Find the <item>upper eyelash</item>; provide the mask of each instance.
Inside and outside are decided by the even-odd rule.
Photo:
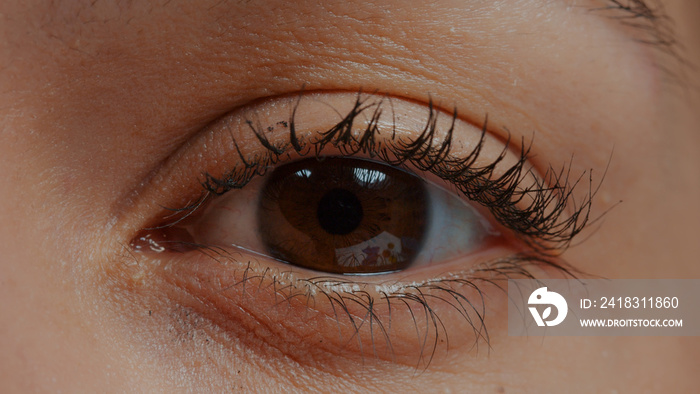
[[[499,176],[494,175],[495,168],[505,157],[510,148],[510,134],[500,155],[488,165],[476,166],[487,133],[488,117],[484,120],[479,141],[466,157],[451,156],[453,129],[458,118],[457,109],[453,111],[451,124],[439,146],[434,145],[439,132],[437,120],[440,112],[430,99],[428,106],[428,116],[421,134],[415,139],[396,138],[395,129],[387,143],[376,139],[381,132],[379,124],[385,100],[371,101],[359,93],[352,108],[335,126],[322,133],[317,140],[305,142],[298,137],[295,119],[299,101],[294,107],[287,123],[290,136],[288,142],[275,145],[265,135],[262,125],[255,125],[251,120],[245,121],[265,151],[264,155],[245,156],[232,136],[233,143],[242,165],[219,178],[205,172],[202,184],[207,193],[219,195],[233,189],[240,189],[256,176],[263,176],[268,169],[283,160],[283,156],[291,150],[302,156],[313,155],[320,158],[325,147],[331,145],[347,157],[360,153],[378,158],[390,165],[404,167],[409,164],[421,171],[427,171],[455,186],[465,197],[487,208],[500,224],[513,231],[517,237],[536,252],[547,255],[556,255],[567,249],[573,238],[583,230],[589,222],[593,198],[600,184],[594,190],[590,169],[588,183],[589,191],[580,203],[574,199],[573,189],[580,184],[586,172],[571,180],[571,162],[556,172],[551,166],[542,177],[535,176],[531,168],[526,168],[531,146],[523,140],[517,162]],[[356,118],[370,111],[368,124],[358,137],[353,125]],[[188,217],[201,203],[203,198],[196,203],[177,211],[187,211]],[[523,185],[526,178],[534,180],[532,184]],[[526,198],[530,201],[521,207]]]

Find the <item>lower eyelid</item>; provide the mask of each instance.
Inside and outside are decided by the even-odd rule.
[[[327,368],[360,368],[375,359],[397,363],[422,370],[431,363],[440,364],[449,349],[454,352],[480,344],[488,345],[488,335],[501,331],[506,295],[496,286],[472,277],[478,289],[468,283],[448,282],[427,284],[395,282],[363,284],[336,277],[306,279],[308,275],[295,271],[278,271],[261,261],[248,261],[249,256],[229,255],[225,252],[203,251],[174,256],[154,273],[172,286],[174,291],[165,293],[178,298],[177,302],[189,307],[233,338],[249,346],[265,346],[273,348],[303,365],[318,367],[319,362]],[[484,319],[487,309],[490,329],[486,332]],[[440,286],[453,292],[439,290]]]
[[[262,128],[272,144],[289,144],[289,116],[297,101],[295,96],[270,100],[267,106],[241,109],[221,119],[195,137],[172,156],[149,182],[156,183],[139,197],[137,203],[173,208],[185,207],[197,201],[201,196],[201,184],[205,173],[218,178],[224,178],[223,173],[242,166],[238,150],[249,160],[265,151],[251,131],[251,127]],[[296,112],[298,139],[307,141],[311,138],[317,138],[320,130],[331,128],[357,99],[357,93],[317,93],[302,101],[305,106]],[[380,96],[377,100],[389,100],[385,107],[403,111],[395,116],[387,115],[387,119],[393,119],[397,124],[389,124],[382,120],[385,130],[379,138],[386,140],[392,138],[391,133],[396,133],[396,137],[407,141],[416,137],[425,126],[425,121],[428,111],[426,106],[397,99],[393,100]],[[481,129],[460,119],[453,144],[453,152],[458,155],[461,150],[469,151],[481,140]],[[497,137],[487,133],[484,151],[476,165],[486,165],[503,151],[503,145]],[[451,114],[444,113],[439,118],[442,132],[450,128]],[[368,119],[355,119],[355,126],[360,130]],[[143,228],[163,223],[146,223]],[[115,215],[124,216],[125,212],[117,211]],[[271,132],[268,127],[275,128]],[[253,126],[248,124],[249,119]]]

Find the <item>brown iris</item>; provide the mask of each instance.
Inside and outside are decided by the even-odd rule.
[[[350,274],[389,272],[408,268],[420,250],[426,231],[428,211],[427,196],[423,180],[404,171],[368,160],[348,158],[312,158],[281,166],[274,170],[263,187],[258,214],[258,222],[263,243],[269,255],[289,263],[322,272]]]

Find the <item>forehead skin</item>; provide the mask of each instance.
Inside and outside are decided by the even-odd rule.
[[[264,369],[233,349],[234,357],[205,365],[183,362],[184,357],[149,331],[126,330],[132,323],[123,307],[103,300],[92,281],[109,262],[118,207],[178,147],[211,122],[238,107],[272,96],[308,91],[377,91],[421,102],[431,99],[444,109],[459,108],[461,118],[478,126],[487,114],[494,133],[505,139],[506,127],[516,139],[535,137],[533,165],[561,167],[575,154],[574,170],[608,171],[596,203],[600,212],[622,200],[583,245],[566,252],[567,261],[589,273],[616,278],[700,278],[696,224],[700,222],[700,165],[696,83],[699,74],[657,48],[636,42],[639,32],[591,11],[600,1],[488,0],[422,2],[380,1],[213,1],[112,2],[3,2],[0,11],[0,280],[0,379],[12,391],[65,389],[95,391],[106,385],[117,391],[142,391],[229,387],[231,370],[245,370],[240,385],[259,384]],[[485,390],[494,388],[557,387],[556,372],[580,389],[656,389],[662,387],[689,390],[700,347],[696,338],[550,338],[550,346],[497,337],[493,354],[475,359],[458,356],[454,364],[415,376],[384,370],[356,384],[377,390],[396,386]],[[699,5],[681,0],[663,2],[685,49],[682,58],[700,65]],[[313,384],[363,389],[346,378],[326,381],[319,377]],[[268,380],[269,388],[302,382],[292,370],[279,373],[289,381]],[[667,82],[674,75],[687,89]],[[144,343],[160,352],[139,351]]]

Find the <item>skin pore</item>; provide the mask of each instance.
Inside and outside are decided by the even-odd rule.
[[[374,350],[360,349],[349,324],[326,318],[332,313],[322,301],[309,309],[307,299],[278,304],[272,284],[316,275],[298,269],[285,278],[278,262],[245,256],[221,266],[198,253],[140,254],[129,245],[137,234],[163,218],[163,207],[181,207],[200,196],[202,173],[223,174],[239,161],[230,141],[247,150],[259,149],[249,128],[221,126],[242,123],[255,113],[266,125],[289,119],[291,106],[273,106],[277,99],[311,95],[337,109],[352,103],[359,91],[390,97],[398,115],[425,113],[414,122],[422,126],[431,100],[448,118],[457,107],[460,138],[473,142],[488,116],[489,148],[482,159],[497,156],[509,134],[516,145],[533,140],[529,162],[539,174],[571,164],[572,174],[592,173],[594,186],[602,185],[593,199],[592,217],[600,217],[561,256],[570,266],[588,274],[611,278],[698,278],[700,176],[698,93],[700,55],[699,6],[695,1],[665,0],[656,20],[630,19],[631,11],[600,8],[617,4],[602,0],[460,0],[410,4],[398,1],[216,1],[100,2],[5,1],[0,7],[0,239],[0,385],[4,391],[201,391],[244,390],[392,391],[409,390],[499,392],[550,391],[689,392],[695,387],[700,344],[695,337],[508,337],[506,329],[504,293],[485,286],[488,339],[478,338],[452,308],[438,311],[451,345],[439,345],[428,366],[406,308],[392,314],[395,329]],[[417,282],[473,267],[482,257],[469,256],[392,276],[391,282]],[[242,270],[233,268],[252,260],[261,279],[248,290],[234,284]],[[487,252],[500,258],[519,246],[514,240]],[[305,114],[312,130],[337,121]],[[669,22],[679,43],[643,43],[667,37]],[[373,334],[364,328],[356,332],[368,344]],[[401,128],[406,138],[416,138],[416,128]],[[535,275],[558,275],[541,267],[532,269]],[[576,189],[578,201],[589,191],[585,185]],[[372,284],[384,284],[382,277],[367,277]],[[272,280],[261,272],[278,272]],[[362,308],[352,310],[360,321]]]

